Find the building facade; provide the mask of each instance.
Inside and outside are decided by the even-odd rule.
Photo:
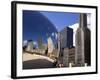
[[[37,41],[38,43],[38,47],[39,49],[43,49],[43,42],[42,37],[39,37]]]
[[[73,29],[68,27],[66,27],[58,33],[59,37],[58,38],[58,48],[59,56],[59,60],[58,64],[64,64],[64,66],[68,66],[68,56],[69,52],[68,52],[67,48],[71,48],[73,45]]]
[[[87,65],[91,65],[91,51],[90,53],[91,49],[90,46],[91,48],[91,44],[90,37],[91,39],[90,35],[91,37],[90,32],[90,31],[87,27],[87,14],[83,13],[80,14],[79,23],[79,27],[76,32],[76,37],[75,35],[76,39],[75,42],[76,40],[76,47],[75,58],[75,62],[76,66],[84,66],[85,63],[87,63]]]
[[[32,52],[33,48],[33,41],[32,40],[28,40],[28,44],[26,50],[27,51],[28,51]]]
[[[48,37],[47,41],[48,43],[48,54],[52,53],[55,48],[54,45],[53,41],[51,37]]]
[[[60,31],[60,45],[61,49],[64,48],[69,48],[73,46],[73,29],[68,27],[65,27],[64,29]]]
[[[65,48],[64,51],[63,58],[63,62],[64,66],[69,67],[70,62],[72,65],[73,66],[75,66],[75,47],[71,47],[73,48]]]

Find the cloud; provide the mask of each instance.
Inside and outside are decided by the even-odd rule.
[[[87,26],[91,31],[91,14],[88,13],[87,16]]]
[[[75,23],[75,24],[68,26],[73,29],[73,46],[75,46],[75,36],[77,28],[79,27],[79,23]],[[87,26],[91,31],[91,14],[87,14]]]
[[[23,46],[26,46],[28,42],[29,41],[25,40],[23,42]]]
[[[33,41],[33,45],[37,45],[38,43],[35,41]]]
[[[38,44],[37,41],[33,41],[33,46],[36,48],[38,48]]]
[[[73,46],[75,46],[75,37],[76,31],[79,26],[79,23],[75,23],[75,24],[68,26],[73,29]]]

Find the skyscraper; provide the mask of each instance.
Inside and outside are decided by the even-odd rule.
[[[58,46],[59,57],[59,61],[58,64],[61,63],[59,64],[63,63],[63,55],[66,56],[68,55],[68,53],[64,53],[64,49],[67,48],[71,48],[73,45],[73,29],[68,27],[65,27],[64,29],[59,32]],[[66,60],[65,58],[64,63],[67,64],[66,61],[67,63],[67,58]]]
[[[26,50],[31,52],[33,49],[33,41],[32,40],[28,40],[28,44]]]
[[[54,48],[54,44],[51,37],[48,37],[47,42],[48,40],[48,54],[53,52]]]
[[[72,63],[74,67],[75,61],[75,47],[71,47],[73,48],[65,48],[64,51],[63,58],[63,62],[64,66],[68,67],[70,63]]]
[[[38,48],[41,49],[43,48],[43,44],[42,37],[39,37],[38,40]]]
[[[60,31],[60,45],[61,49],[64,48],[69,48],[73,46],[73,29],[68,27],[65,27],[64,29]]]
[[[91,44],[90,39],[90,31],[87,27],[87,14],[83,13],[81,13],[79,19],[79,27],[76,32],[76,37],[75,35],[76,39],[76,49],[75,58],[75,62],[77,66],[82,66],[86,63],[89,65],[91,65],[91,54],[90,50],[91,52],[90,47]]]

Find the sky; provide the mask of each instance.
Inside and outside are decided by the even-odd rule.
[[[48,32],[51,36],[52,31],[53,32],[61,31],[64,27],[70,26],[74,24],[78,23],[79,14],[77,13],[60,12],[48,12],[44,11],[46,12],[42,11],[41,12],[37,11],[32,11],[24,10],[23,13],[23,39],[26,43],[26,40],[30,40],[31,39],[35,41],[37,40],[38,36],[40,36],[44,38],[42,39],[46,39],[46,32]]]
[[[39,12],[41,13],[49,19],[56,27],[58,31],[62,30],[65,26],[69,26],[74,24],[77,23],[78,23],[79,18],[78,20],[79,17],[79,13],[75,13],[61,12]]]

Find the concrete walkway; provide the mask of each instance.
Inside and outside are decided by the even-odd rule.
[[[53,60],[48,57],[40,55],[32,54],[27,53],[23,53],[23,69],[33,69],[46,68],[50,68],[54,67],[54,60]]]
[[[45,59],[51,62],[54,62],[54,60],[49,58],[50,57],[42,56],[43,55],[38,55],[34,54],[24,53],[23,56],[23,61],[33,60],[34,58],[34,60],[37,59]]]

